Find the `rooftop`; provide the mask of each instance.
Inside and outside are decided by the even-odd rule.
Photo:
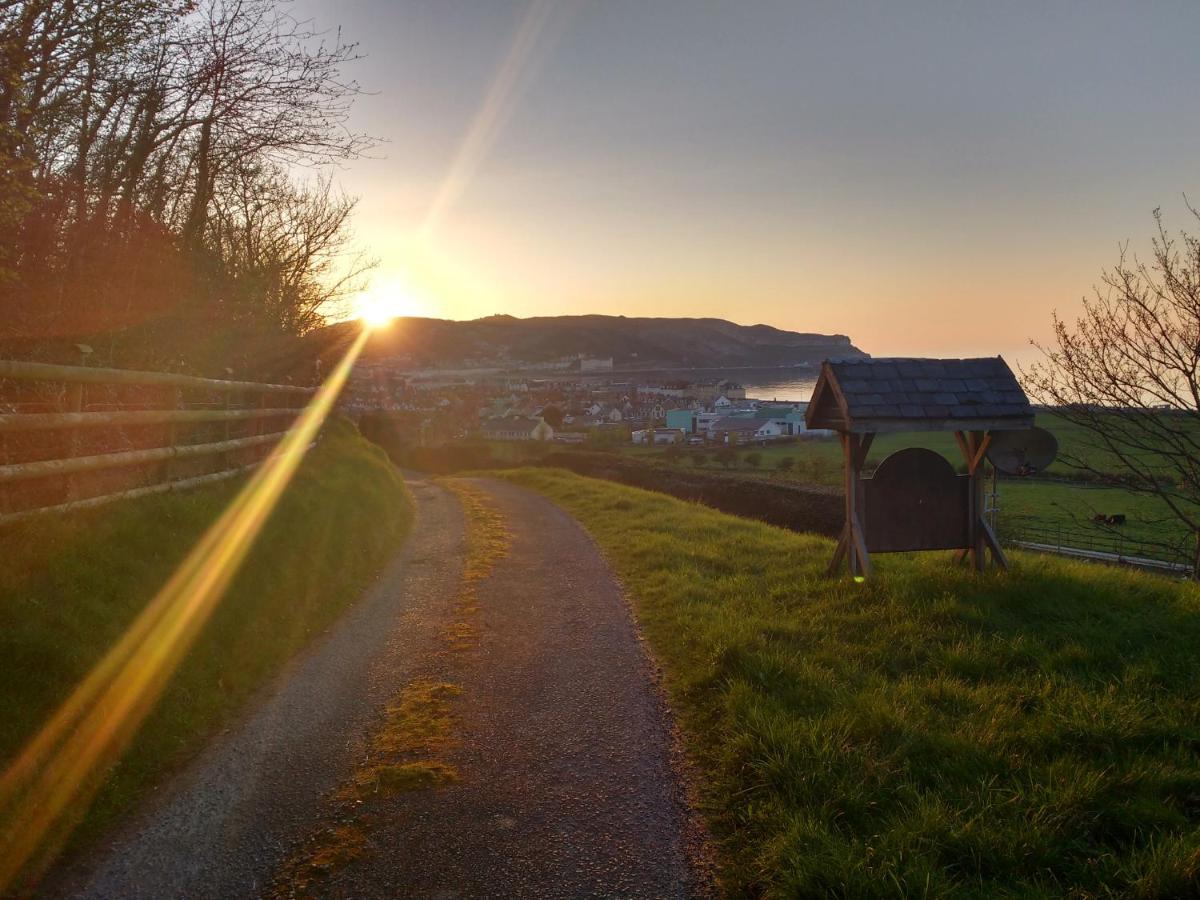
[[[805,418],[809,428],[829,428],[859,433],[916,430],[1009,430],[1033,427],[1033,409],[1013,373],[1001,357],[970,359],[860,358],[825,361]]]
[[[763,426],[764,420],[739,416],[726,416],[713,421],[711,428],[715,432],[726,431],[756,431]]]

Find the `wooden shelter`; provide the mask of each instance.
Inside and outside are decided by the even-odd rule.
[[[983,516],[983,460],[993,432],[1033,428],[1034,414],[1026,395],[1002,357],[974,359],[863,358],[825,361],[806,413],[807,428],[837,430],[842,442],[845,466],[845,524],[829,570],[832,575],[845,559],[853,576],[871,575],[871,553],[956,548],[960,559],[969,555],[976,570],[984,570],[986,550],[1000,568],[1008,567],[999,544]],[[909,431],[953,431],[966,464],[967,475],[958,475],[951,464],[937,453],[919,447],[897,451],[882,462],[871,479],[862,477],[862,468],[875,434]]]

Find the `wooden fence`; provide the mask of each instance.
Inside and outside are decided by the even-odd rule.
[[[182,489],[228,478],[259,464],[289,426],[316,388],[203,378],[169,373],[68,366],[0,360],[0,525],[42,513],[90,507],[118,499]]]

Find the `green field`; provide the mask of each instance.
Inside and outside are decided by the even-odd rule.
[[[840,485],[843,477],[841,445],[835,437],[801,438],[788,443],[769,443],[765,446],[743,445],[736,447],[738,459],[728,470],[736,472],[765,472],[813,483]],[[964,462],[952,432],[912,432],[877,435],[867,456],[866,470],[870,471],[892,452],[909,447],[924,447],[942,454],[957,467]],[[1117,467],[1095,443],[1095,439],[1085,430],[1053,414],[1041,413],[1037,417],[1037,424],[1053,433],[1059,442],[1060,452],[1080,456],[1103,471],[1116,471]],[[698,449],[707,456],[706,467],[725,468],[714,458],[718,447],[685,447],[682,457],[673,461],[664,449],[628,445],[621,448],[623,453],[657,463],[690,466],[693,452]],[[1045,473],[1052,478],[1068,478],[1078,473],[1058,459]],[[778,460],[791,457],[795,463],[789,473],[777,472]],[[749,452],[761,455],[761,462],[757,469],[746,464],[745,457]]]
[[[661,495],[554,470],[525,468],[498,474],[545,493],[579,518],[600,544],[629,591],[639,623],[660,665],[701,783],[701,802],[719,844],[724,885],[730,896],[951,897],[1180,897],[1200,894],[1200,669],[1194,659],[1200,632],[1200,589],[1152,575],[1015,553],[1011,573],[976,576],[939,554],[880,557],[877,578],[862,585],[822,577],[833,543],[729,516]]]
[[[1078,472],[1057,460],[1042,478],[1003,477],[999,484],[999,529],[1003,538],[1025,535],[1044,540],[1059,540],[1065,545],[1189,562],[1193,537],[1158,499],[1078,479]],[[697,451],[705,456],[704,468],[743,477],[781,479],[840,487],[843,477],[841,444],[834,438],[808,438],[788,443],[735,447],[737,460],[727,467],[716,461],[716,447],[688,448],[676,453],[657,448],[627,446],[621,452],[648,465],[693,468]],[[937,451],[961,469],[963,460],[952,433],[913,433],[878,435],[865,463],[867,472],[894,451],[915,445]],[[1041,413],[1037,424],[1055,433],[1062,451],[1080,456],[1104,471],[1118,471],[1087,431],[1054,415]],[[1091,520],[1096,513],[1125,514],[1126,524],[1117,528],[1097,525]],[[749,465],[746,456],[755,453],[761,458],[758,466]],[[781,459],[793,460],[788,470],[778,468]]]
[[[1194,540],[1181,524],[1157,498],[1116,488],[1031,479],[1010,479],[999,482],[1000,532],[1006,538],[1057,542],[1066,546],[1110,551],[1190,563]],[[1127,517],[1125,524],[1117,527],[1094,523],[1093,518],[1097,513],[1107,515],[1121,514]]]
[[[79,831],[83,839],[92,838],[200,745],[299,649],[329,625],[360,593],[408,532],[412,503],[399,476],[380,450],[360,437],[352,424],[340,419],[328,423],[318,444],[306,457],[223,600],[123,759],[109,774]],[[0,770],[134,619],[240,487],[238,482],[216,487],[121,502],[67,516],[39,518],[0,533]]]

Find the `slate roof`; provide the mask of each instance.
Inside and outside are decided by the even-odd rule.
[[[764,426],[766,420],[736,416],[718,418],[710,425],[712,432],[754,432]]]
[[[935,428],[956,429],[1027,428],[1033,425],[1033,409],[1011,370],[1001,357],[970,359],[864,358],[826,361],[806,417],[809,427],[845,428],[844,416],[848,413],[851,431],[924,429]],[[845,400],[845,410],[841,405],[829,380],[833,380]]]
[[[481,426],[484,431],[501,431],[532,430],[542,420],[521,416],[509,416],[507,417],[496,417],[488,419]]]

